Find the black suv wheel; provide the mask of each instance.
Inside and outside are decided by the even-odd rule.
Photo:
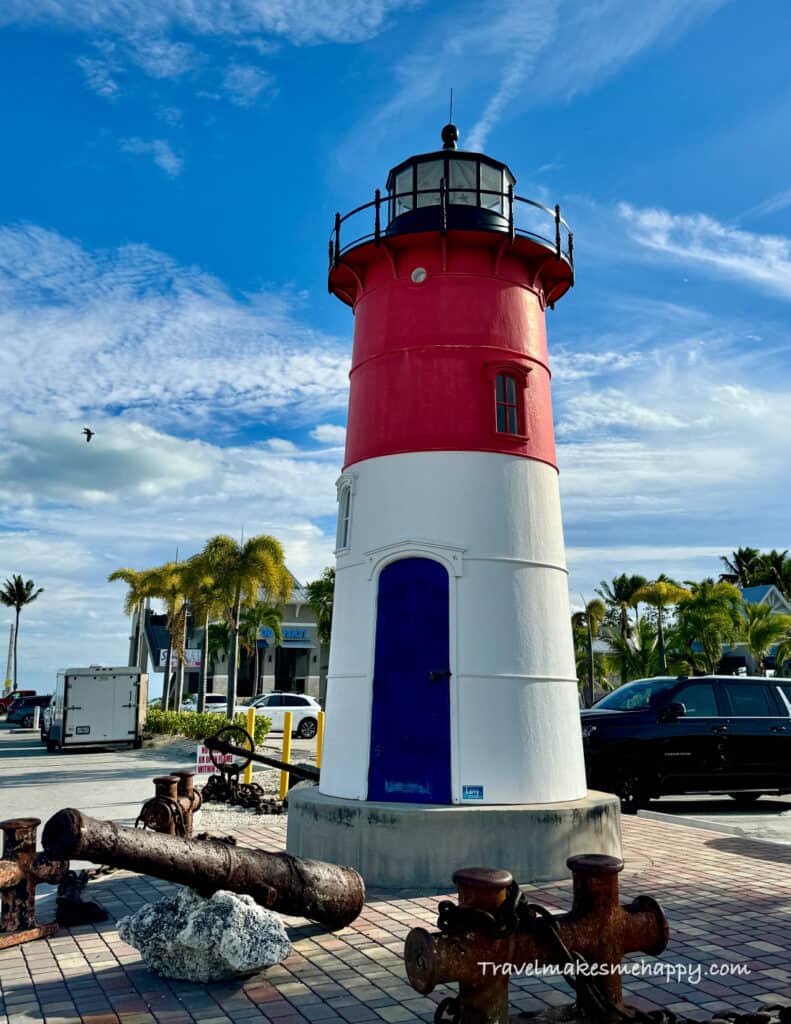
[[[735,792],[728,795],[740,806],[752,806],[764,794],[752,792],[742,792],[744,793]]]
[[[643,783],[637,771],[626,770],[614,787],[614,791],[619,798],[622,813],[632,815],[636,814],[645,801],[645,793]]]

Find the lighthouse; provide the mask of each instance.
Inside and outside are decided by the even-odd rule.
[[[574,285],[573,238],[560,213],[519,195],[509,166],[486,155],[458,149],[458,130],[451,123],[442,130],[442,149],[412,157],[393,168],[372,201],[335,220],[329,247],[329,291],[355,313],[345,460],[337,485],[336,585],[328,682],[324,755],[318,792],[293,794],[289,816],[289,849],[354,864],[377,883],[411,884],[472,861],[516,870],[518,877],[561,877],[566,853],[619,853],[618,807],[614,798],[586,791],[552,415],[545,313]],[[395,860],[395,849],[412,852],[420,864],[407,879]]]

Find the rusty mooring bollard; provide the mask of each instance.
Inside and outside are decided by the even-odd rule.
[[[193,834],[193,815],[200,809],[202,802],[201,794],[194,788],[194,773],[190,771],[177,771],[169,775],[154,778],[155,795],[144,803],[138,816],[136,824],[161,833],[191,838]]]
[[[38,884],[45,882],[56,884],[64,878],[68,870],[68,862],[54,861],[45,854],[36,854],[36,835],[40,820],[36,818],[19,818],[0,822],[0,830],[3,834],[3,847],[0,865],[0,949],[9,947],[54,934],[58,928],[57,923],[39,924],[35,916],[35,891]]]
[[[660,907],[651,897],[641,896],[625,907],[619,903],[618,876],[624,865],[621,859],[602,855],[573,856],[566,862],[573,875],[573,907],[567,914],[553,915],[521,898],[510,872],[483,868],[461,869],[452,875],[459,892],[459,904],[440,903],[439,934],[418,927],[407,935],[404,955],[409,981],[416,990],[427,995],[437,984],[459,982],[459,995],[448,1015],[462,1024],[505,1024],[508,1020],[508,965],[574,966],[574,976],[569,979],[576,991],[578,1009],[584,1014],[594,1012],[598,1019],[618,1020],[623,1012],[621,974],[615,969],[627,953],[640,951],[653,955],[661,954],[668,940],[668,925]],[[598,968],[595,975],[585,973],[584,961]]]

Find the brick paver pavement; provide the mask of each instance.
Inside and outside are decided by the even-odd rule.
[[[440,895],[370,892],[364,912],[352,926],[332,935],[307,922],[289,919],[293,953],[284,963],[238,983],[203,985],[161,979],[146,968],[135,950],[120,942],[115,921],[170,888],[166,883],[120,871],[91,883],[90,892],[114,917],[109,922],[62,931],[53,938],[0,952],[0,1024],[118,1024],[220,1024],[264,1020],[277,1024],[411,1024],[432,1019],[435,1004],[452,990],[438,990],[429,997],[419,996],[407,983],[402,959],[403,941],[411,926],[433,927]],[[626,977],[624,986],[628,1002],[648,1010],[661,1006],[699,1020],[725,1009],[740,1011],[791,1001],[791,847],[629,817],[623,822],[626,868],[620,878],[624,901],[642,893],[658,898],[670,922],[671,942],[660,960],[666,964],[700,965],[701,978]],[[571,1002],[571,992],[562,978],[524,976],[510,979],[513,1012],[530,1011]],[[284,848],[285,818],[263,818],[240,837],[240,842],[273,850]],[[553,909],[569,908],[570,882],[531,887],[530,898]],[[742,964],[750,973],[723,977],[711,974],[710,967],[726,963]]]

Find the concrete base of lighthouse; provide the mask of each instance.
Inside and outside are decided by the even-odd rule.
[[[567,879],[566,858],[576,854],[591,853],[621,856],[620,806],[616,796],[590,790],[583,799],[547,804],[470,806],[358,801],[324,795],[315,787],[298,787],[289,794],[287,849],[291,854],[354,867],[360,872],[369,887],[448,891],[454,870],[464,866],[484,866],[508,869],[519,883]]]

